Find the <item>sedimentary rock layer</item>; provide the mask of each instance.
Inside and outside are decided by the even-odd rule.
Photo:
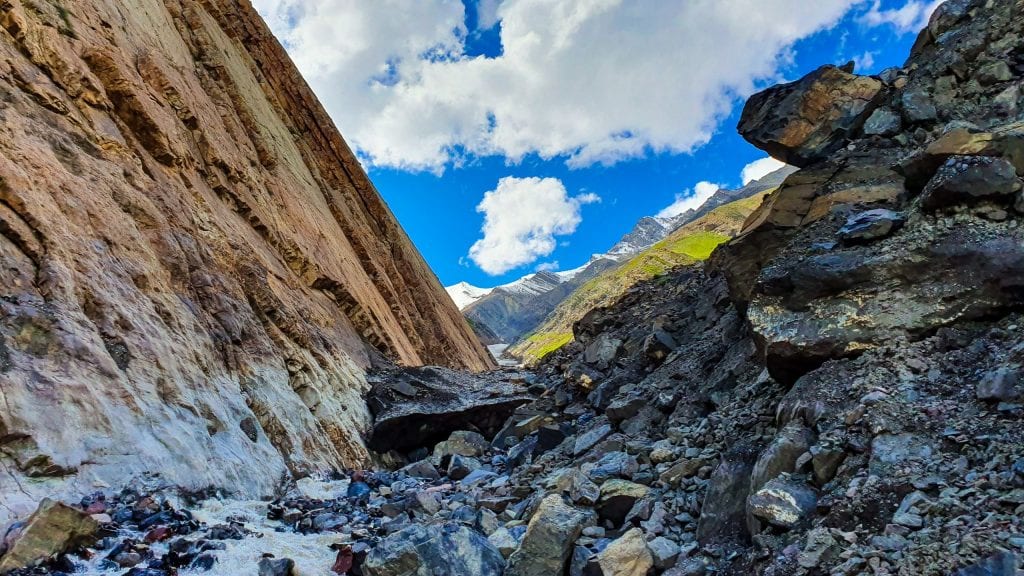
[[[144,473],[162,474],[168,482],[266,494],[284,474],[353,464],[367,457],[360,436],[368,421],[363,371],[373,348],[407,365],[430,363],[479,370],[492,363],[378,194],[330,119],[247,0],[6,0],[0,3],[0,406],[0,518],[20,513],[19,505],[70,487],[111,484]]]

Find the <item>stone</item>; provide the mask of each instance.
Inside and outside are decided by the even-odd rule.
[[[745,105],[738,128],[741,135],[750,142],[776,158],[794,166],[803,167],[822,159],[835,150],[845,145],[852,132],[858,129],[873,112],[883,86],[878,79],[850,74],[834,66],[824,66],[795,82],[777,86],[751,96]]]
[[[520,545],[521,538],[525,530],[519,531],[518,536],[511,530],[505,527],[500,527],[488,536],[488,540],[493,546],[499,550],[503,557],[507,559]]]
[[[991,401],[1010,401],[1021,397],[1021,384],[1020,372],[1017,368],[1004,366],[983,375],[976,388],[977,399]]]
[[[1013,165],[1005,159],[980,156],[951,156],[927,185],[922,194],[922,207],[929,211],[957,204],[972,202],[984,199],[995,199],[1012,196],[1023,188]]]
[[[612,479],[604,482],[600,487],[600,496],[597,507],[600,517],[610,521],[617,526],[621,525],[635,504],[649,493],[649,487],[622,479]]]
[[[542,415],[535,415],[524,419],[517,416],[513,415],[506,424],[495,436],[491,444],[496,448],[504,449],[509,447],[507,443],[509,441],[520,440],[544,426],[550,424],[554,421],[550,416]]]
[[[652,557],[654,567],[661,570],[665,570],[673,566],[676,562],[680,554],[680,546],[667,538],[660,536],[649,541],[647,545]]]
[[[447,441],[453,432],[475,429],[487,436],[496,434],[516,408],[532,400],[532,396],[498,373],[476,374],[456,371],[440,367],[421,367],[382,371],[368,378],[373,384],[367,396],[367,403],[374,417],[373,426],[368,445],[379,453],[391,450],[406,451]],[[393,392],[393,388],[398,381],[404,382],[417,390],[414,397]],[[462,449],[470,450],[465,437],[456,437]]]
[[[536,511],[530,520],[520,546],[509,558],[505,576],[545,576],[562,573],[572,551],[574,542],[579,538],[588,515],[564,503],[560,496],[553,494],[544,498]]]
[[[962,568],[952,573],[951,576],[1014,576],[1017,574],[1018,558],[1013,552],[1001,551],[980,560],[968,566]]]
[[[648,403],[645,399],[635,396],[614,398],[606,409],[605,414],[612,423],[616,424],[633,417],[637,415]]]
[[[623,341],[606,334],[601,333],[594,341],[589,344],[584,353],[584,361],[595,366],[599,369],[604,369],[608,367],[613,363],[623,347]]]
[[[277,559],[273,558],[262,558],[258,564],[258,576],[295,576],[295,564],[293,560],[286,558]]]
[[[890,235],[902,227],[906,220],[905,216],[898,212],[886,209],[873,209],[851,215],[837,234],[838,238],[848,244],[867,243]]]
[[[420,460],[420,461],[412,463],[400,469],[400,472],[406,474],[411,477],[432,480],[440,479],[440,475],[433,464],[426,460]]]
[[[747,536],[746,507],[752,470],[759,453],[749,445],[742,444],[734,447],[724,455],[711,476],[700,512],[700,516],[696,536],[700,543],[706,545],[716,541],[742,540]]]
[[[888,107],[882,107],[875,110],[868,118],[865,122],[863,128],[863,134],[870,136],[891,136],[900,132],[902,128],[902,119],[898,113]]]
[[[602,576],[647,576],[648,572],[654,565],[654,560],[640,529],[634,528],[626,532],[598,554],[597,560],[602,572]]]
[[[56,501],[45,498],[13,539],[7,543],[8,550],[0,559],[0,575],[19,568],[30,567],[42,561],[90,544],[95,540],[100,524],[83,512]]]
[[[639,470],[639,465],[636,458],[625,452],[617,451],[606,453],[587,471],[587,475],[593,482],[600,483],[612,478],[631,478]]]
[[[984,131],[971,127],[949,126],[940,137],[928,144],[924,151],[901,160],[898,169],[905,175],[907,187],[914,191],[921,190],[932,178],[940,167],[952,156],[975,156],[1000,157],[1013,164],[1018,174],[1024,174],[1024,121],[995,127],[988,131]]]
[[[751,514],[755,517],[774,526],[782,528],[793,528],[814,511],[817,504],[817,494],[815,490],[803,483],[784,477],[780,477],[769,482],[750,496],[748,500],[748,507]]]
[[[659,479],[667,484],[675,486],[683,479],[693,477],[703,466],[707,465],[707,461],[700,458],[686,458],[677,462],[660,474]]]
[[[750,491],[754,493],[768,482],[781,474],[794,472],[798,458],[809,450],[812,439],[812,432],[798,421],[792,421],[776,434],[774,439],[758,458],[751,473],[750,486]]]
[[[930,94],[921,89],[906,90],[901,97],[901,102],[903,110],[903,114],[909,122],[914,123],[930,122],[936,120],[938,113]]]
[[[370,551],[362,566],[363,573],[367,576],[427,576],[433,574],[471,574],[483,576],[502,576],[506,566],[505,560],[501,553],[487,538],[466,526],[455,523],[429,525],[414,524],[388,536]]]
[[[481,467],[481,463],[477,459],[456,455],[451,457],[451,461],[447,470],[447,475],[453,480],[462,480]]]
[[[828,528],[816,528],[809,531],[806,540],[804,547],[799,554],[797,562],[801,567],[809,569],[818,567],[824,562],[831,562],[840,550],[838,543],[832,536]]]
[[[981,85],[987,86],[1012,80],[1014,76],[1009,66],[1006,61],[1001,60],[989,63],[980,67],[974,76]]]
[[[477,457],[483,455],[488,449],[490,445],[486,439],[480,434],[476,432],[459,430],[452,432],[448,439],[437,444],[434,449],[433,454],[434,458],[442,458],[447,456],[458,455],[468,457]]]
[[[595,446],[610,434],[612,430],[611,425],[607,424],[602,424],[597,426],[577,437],[573,449],[573,455],[578,456],[588,451]]]
[[[812,456],[811,464],[815,480],[819,485],[823,485],[834,478],[840,466],[846,458],[846,452],[840,448],[817,445],[811,447],[810,452]]]

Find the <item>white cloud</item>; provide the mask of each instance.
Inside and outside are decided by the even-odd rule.
[[[866,51],[862,54],[854,57],[853,59],[855,66],[855,71],[860,74],[867,74],[874,66],[875,62],[874,58],[876,53],[870,51]]]
[[[556,260],[557,261],[544,262],[536,266],[534,270],[536,272],[553,272],[558,271],[560,267],[560,263]]]
[[[891,25],[900,33],[918,32],[926,26],[932,14],[945,0],[910,0],[900,8],[882,9],[881,0],[875,0],[872,6],[862,17],[862,21],[870,26]]]
[[[502,54],[495,58],[466,56],[463,3],[452,0],[254,0],[362,159],[373,165],[437,171],[467,155],[499,155],[514,163],[532,152],[546,158],[563,156],[574,167],[613,162],[650,151],[687,152],[706,142],[736,101],[754,90],[757,81],[776,77],[794,41],[830,26],[862,0],[688,0],[684,2],[635,2],[627,0],[509,0],[485,2],[487,20],[501,19]]]
[[[656,217],[663,218],[674,217],[689,210],[698,208],[723,186],[707,181],[700,181],[693,188],[681,194],[677,194],[674,202],[659,212]]]
[[[485,273],[499,275],[551,254],[557,246],[556,236],[572,234],[582,220],[581,209],[583,205],[600,201],[597,195],[590,193],[570,197],[561,181],[556,178],[527,178],[505,177],[499,181],[496,189],[486,193],[476,210],[484,215],[483,237],[470,248],[469,256]]]
[[[758,180],[771,173],[785,166],[785,163],[770,157],[766,157],[747,164],[741,171],[741,180],[744,186],[755,180]]]

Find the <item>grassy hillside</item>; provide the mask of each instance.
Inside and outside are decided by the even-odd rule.
[[[706,260],[717,246],[738,233],[745,219],[771,190],[722,206],[681,228],[664,240],[642,252],[629,261],[594,278],[582,285],[560,304],[533,333],[513,345],[507,352],[531,365],[545,356],[572,341],[572,324],[593,308],[611,304],[638,282],[658,277],[675,267]]]

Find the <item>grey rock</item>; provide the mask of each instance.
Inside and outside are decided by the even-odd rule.
[[[746,524],[746,498],[749,492],[750,477],[758,452],[750,447],[741,445],[729,451],[723,458],[711,476],[701,510],[696,536],[702,544],[723,540],[743,539],[747,535]]]
[[[440,475],[432,463],[426,460],[423,460],[409,464],[399,470],[402,472],[413,478],[421,478],[431,480],[435,480],[441,477]]]
[[[903,109],[903,113],[907,120],[912,123],[929,122],[937,119],[937,110],[931,97],[927,92],[921,89],[914,89],[904,92],[901,98],[901,102]]]
[[[887,107],[882,107],[875,110],[864,123],[863,130],[865,135],[891,136],[899,133],[902,127],[902,119],[898,113]]]
[[[986,64],[979,68],[975,76],[977,80],[981,85],[986,86],[1012,80],[1014,76],[1007,62],[1001,60]]]
[[[798,458],[809,450],[812,439],[812,432],[798,421],[793,421],[780,431],[769,445],[759,457],[752,470],[750,484],[750,491],[755,492],[768,482],[783,473],[789,473],[794,471]]]
[[[901,213],[886,209],[874,209],[858,213],[850,216],[845,224],[839,231],[837,235],[839,239],[848,244],[865,243],[888,236],[903,226],[907,218]]]
[[[573,452],[574,456],[578,456],[586,452],[592,448],[611,433],[612,429],[609,424],[602,424],[595,427],[589,431],[579,436],[574,444]]]
[[[959,569],[950,576],[1014,576],[1017,574],[1018,558],[1014,553],[1003,551],[994,554],[966,567]]]
[[[600,496],[598,504],[598,511],[601,518],[611,521],[614,525],[618,526],[622,524],[626,517],[637,503],[649,493],[649,487],[621,479],[612,479],[603,483],[600,488]]]
[[[602,333],[591,343],[587,347],[584,353],[584,361],[595,366],[600,369],[605,369],[613,363],[622,349],[623,341],[606,334]]]
[[[803,483],[784,477],[780,477],[769,482],[759,490],[752,494],[748,500],[748,509],[753,516],[772,525],[783,528],[793,528],[814,511],[817,504],[817,494],[815,490]]]
[[[486,439],[479,433],[471,431],[463,431],[461,430],[452,432],[448,439],[439,443],[435,446],[433,454],[435,458],[442,458],[446,456],[459,455],[469,457],[475,457],[483,455],[490,446]]]
[[[510,556],[505,576],[543,576],[562,573],[573,548],[573,544],[579,537],[587,518],[585,513],[564,503],[560,496],[553,494],[543,499],[530,521],[519,548]]]
[[[1019,370],[1013,367],[1002,367],[985,374],[977,385],[976,390],[976,395],[979,400],[1000,401],[1010,401],[1021,397],[1020,376]]]
[[[926,186],[922,194],[922,207],[929,211],[957,204],[973,202],[983,199],[1009,197],[1022,189],[1013,164],[1004,159],[980,156],[951,156]]]
[[[262,558],[258,564],[258,576],[293,576],[295,564],[293,560],[286,558],[279,559],[269,558]]]
[[[673,566],[676,562],[680,554],[680,546],[676,543],[664,537],[656,537],[647,543],[653,558],[654,566],[659,569],[664,570]]]
[[[483,576],[502,576],[505,566],[504,558],[497,548],[482,535],[467,527],[454,522],[440,525],[412,525],[387,537],[370,552],[363,565],[363,571],[366,576],[426,576],[443,573],[456,574],[471,574]]]

